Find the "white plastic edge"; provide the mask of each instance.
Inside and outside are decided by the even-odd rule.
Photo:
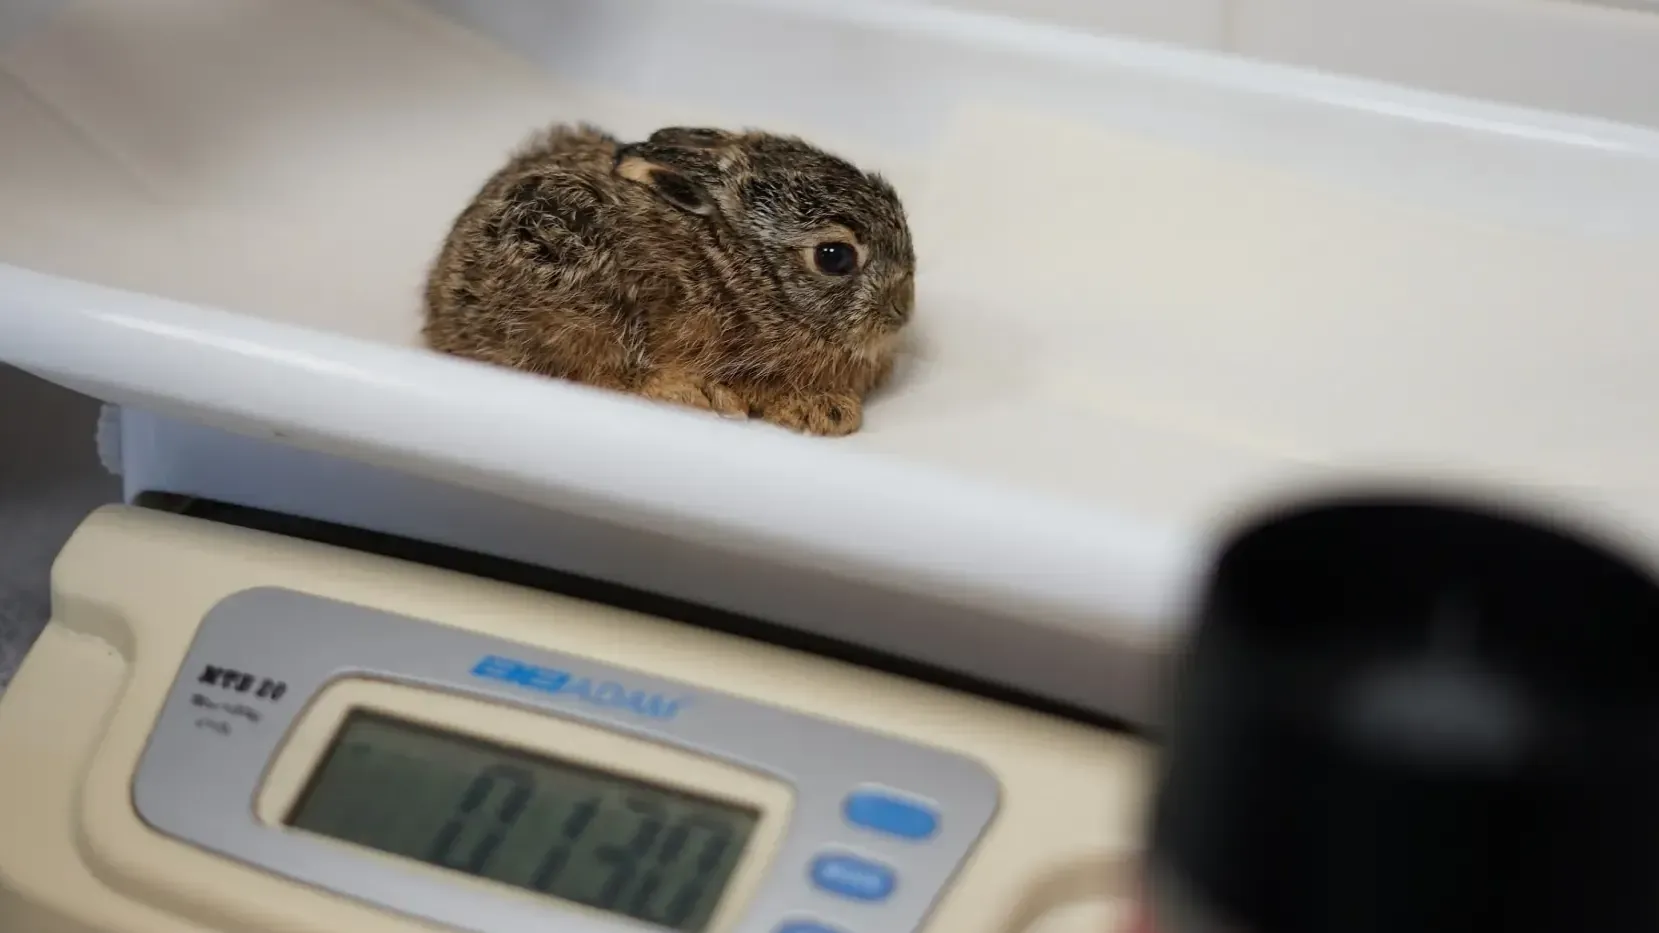
[[[998,609],[1033,622],[1087,630],[1096,637],[1162,640],[1173,632],[1198,554],[1191,537],[1011,490],[860,453],[837,442],[677,412],[652,403],[418,351],[388,346],[0,265],[0,357],[30,372],[104,399],[295,444],[541,505],[729,549],[758,562],[799,564],[951,603]]]

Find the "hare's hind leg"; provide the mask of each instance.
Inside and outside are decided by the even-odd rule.
[[[618,391],[635,390],[629,350],[613,324],[595,322],[575,318],[564,321],[544,334],[546,374],[596,387]]]
[[[708,380],[702,375],[682,369],[666,369],[657,371],[645,379],[639,390],[641,395],[656,400],[715,412],[727,418],[746,419],[757,410],[750,398],[731,386]]]
[[[660,368],[648,375],[639,387],[639,394],[650,399],[699,409],[716,411],[724,415],[747,415],[747,405],[728,389],[710,384],[699,374],[681,368]]]
[[[667,320],[657,319],[642,341],[642,366],[646,370],[639,392],[649,398],[717,412],[725,417],[748,418],[754,406],[741,386],[728,384],[717,378],[723,356],[720,351],[722,332],[720,319],[706,313],[682,312]]]

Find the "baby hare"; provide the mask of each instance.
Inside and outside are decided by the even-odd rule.
[[[864,397],[890,374],[899,333],[913,313],[915,257],[904,209],[891,184],[797,138],[752,131],[668,127],[628,145],[589,125],[558,125],[539,134],[495,174],[458,217],[428,276],[423,339],[437,351],[739,417],[754,417],[814,435],[846,435],[860,429]]]

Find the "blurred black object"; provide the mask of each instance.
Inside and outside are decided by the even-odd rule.
[[[1591,542],[1514,517],[1432,502],[1398,499],[1323,503],[1261,521],[1234,538],[1220,554],[1179,676],[1146,866],[1151,924],[1159,933],[1650,933],[1659,923],[1659,587],[1630,563]]]

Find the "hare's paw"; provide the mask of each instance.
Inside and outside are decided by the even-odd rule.
[[[749,417],[756,409],[756,404],[747,396],[733,387],[717,382],[710,382],[694,376],[670,373],[660,373],[647,380],[640,390],[642,395],[653,399],[715,412],[725,417],[743,419]]]
[[[779,397],[764,408],[763,417],[768,421],[793,430],[818,436],[844,436],[856,432],[862,425],[862,402],[858,398],[844,395],[818,395],[798,394]]]
[[[713,407],[711,400],[705,392],[701,381],[684,375],[671,373],[659,373],[648,379],[639,389],[639,393],[647,398],[668,403],[707,410]]]
[[[756,404],[748,397],[730,386],[715,382],[710,382],[703,386],[704,393],[713,409],[723,416],[738,419],[747,419],[757,408]]]

